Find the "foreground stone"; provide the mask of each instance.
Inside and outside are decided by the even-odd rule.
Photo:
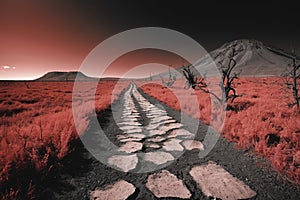
[[[165,124],[161,129],[166,132],[167,132],[174,129],[178,129],[182,127],[183,125],[180,123],[173,123],[169,124]]]
[[[126,125],[133,126],[141,126],[141,124],[137,122],[130,121],[128,122],[121,122],[117,124],[120,126],[125,125],[128,126]]]
[[[131,142],[127,142],[120,147],[119,150],[120,151],[126,152],[127,153],[131,153],[141,150],[143,146],[143,144],[139,142],[133,142],[129,141]]]
[[[138,162],[138,158],[136,154],[132,155],[115,155],[109,158],[108,160],[108,164],[114,166],[118,167],[120,169],[125,172],[127,172],[135,168]]]
[[[153,143],[161,142],[167,139],[167,138],[159,136],[155,136],[157,137],[154,137],[146,139],[147,142],[155,142]]]
[[[155,151],[157,152],[153,152],[145,153],[144,156],[144,160],[147,161],[153,162],[155,164],[160,165],[168,162],[169,161],[175,160],[174,159],[174,157],[169,153],[161,151]]]
[[[90,199],[91,200],[125,200],[131,195],[134,193],[136,188],[131,184],[124,180],[121,180],[112,185],[106,186],[103,190],[97,189],[96,190],[91,192]]]
[[[200,150],[204,150],[204,146],[203,145],[200,141],[192,140],[186,140],[182,142],[183,146],[186,148],[184,149],[191,150],[196,149]]]
[[[188,199],[192,196],[190,192],[183,183],[182,180],[178,179],[177,177],[166,170],[163,170],[159,173],[153,174],[149,176],[147,181],[146,186],[157,198],[170,197]]]
[[[171,139],[170,140],[163,143],[163,149],[165,149],[167,151],[183,151],[184,149],[180,144],[181,140],[173,138]]]
[[[176,130],[172,130],[170,134],[169,133],[168,138],[176,137],[189,138],[194,138],[195,136],[195,135],[184,129],[174,129]]]
[[[223,200],[227,200],[248,199],[253,197],[257,194],[241,181],[234,177],[220,166],[212,162],[208,163],[210,164],[199,166],[193,167],[190,174],[193,178],[202,191],[206,196],[215,198],[219,198]]]
[[[136,129],[132,129],[124,131],[124,132],[128,134],[135,133],[141,133],[142,131],[142,129],[140,128],[134,128]]]
[[[161,148],[161,146],[155,143],[145,143],[144,146],[149,148],[153,148],[156,149]]]

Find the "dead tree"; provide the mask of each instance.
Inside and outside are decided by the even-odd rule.
[[[220,96],[209,90],[208,91],[208,86],[205,80],[206,79],[206,75],[201,76],[197,76],[190,69],[191,65],[183,68],[183,74],[186,79],[186,84],[185,88],[191,88],[195,90],[200,90],[206,93],[212,94],[221,104],[224,104],[231,100],[231,103],[239,96],[236,91],[233,84],[234,80],[238,79],[239,73],[237,73],[233,72],[233,70],[236,66],[236,61],[234,58],[237,54],[234,47],[233,48],[231,53],[228,57],[229,60],[227,65],[224,65],[223,62],[224,60],[220,61],[219,64],[222,71],[222,77],[220,81],[219,85],[221,89],[222,95]]]
[[[300,64],[297,64],[297,61],[296,56],[293,56],[292,59],[292,69],[286,73],[284,75],[285,79],[286,77],[285,84],[286,84],[288,89],[293,91],[292,92],[292,93],[294,101],[290,106],[292,106],[296,105],[298,109],[300,105],[300,99],[298,85],[299,85],[298,81],[300,77]]]
[[[174,83],[176,80],[176,74],[172,75],[170,68],[169,66],[169,75],[167,83],[161,75],[160,74],[161,81],[162,79],[162,84],[166,87],[172,87]]]
[[[233,70],[235,67],[237,63],[235,59],[234,58],[237,54],[235,48],[232,48],[232,51],[228,58],[229,60],[228,64],[225,67],[222,62],[219,62],[222,72],[222,79],[220,83],[220,86],[223,94],[222,97],[223,102],[228,102],[231,98],[231,102],[232,102],[240,95],[237,95],[236,91],[233,85],[233,82],[236,78],[237,80],[240,73],[233,72]]]
[[[207,86],[207,85],[204,80],[205,80],[205,75],[203,76],[198,76],[193,73],[190,68],[193,65],[189,65],[189,66],[183,68],[183,74],[186,79],[186,83],[184,88],[187,89],[191,88],[193,89],[197,89],[206,88]]]

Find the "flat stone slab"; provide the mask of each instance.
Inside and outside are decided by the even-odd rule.
[[[126,152],[127,153],[132,153],[138,151],[142,149],[143,145],[142,143],[138,142],[128,141],[130,142],[127,142],[120,147],[119,150],[120,151]]]
[[[157,152],[153,152],[145,153],[144,156],[144,160],[147,161],[153,162],[154,164],[159,165],[166,163],[169,161],[171,161],[175,159],[171,154],[166,152],[160,151],[155,151]]]
[[[127,115],[124,115],[120,118],[125,119],[135,119],[140,116]]]
[[[186,140],[182,142],[182,145],[186,148],[184,149],[191,150],[196,149],[200,150],[204,150],[204,146],[203,145],[200,141],[194,140]]]
[[[167,139],[167,138],[159,136],[157,136],[155,137],[146,139],[147,142],[155,142],[153,143],[161,142]]]
[[[150,130],[148,135],[151,136],[162,135],[166,134],[166,132],[161,130]]]
[[[138,122],[134,121],[129,121],[127,122],[121,122],[116,124],[120,126],[122,125],[129,126],[140,126],[142,125]]]
[[[148,124],[149,125],[145,128],[148,130],[151,130],[156,129],[161,126],[167,124],[176,122],[176,120],[172,119],[170,120],[164,121],[156,123],[152,123]]]
[[[215,198],[219,198],[223,200],[229,200],[248,199],[254,197],[257,193],[251,190],[249,186],[245,185],[242,181],[234,177],[228,172],[220,166],[210,161],[207,165],[204,165],[193,167],[190,174],[193,178],[202,191],[206,196]]]
[[[141,133],[142,131],[142,129],[140,128],[134,128],[136,129],[132,129],[124,131],[124,132],[128,134],[133,133]]]
[[[120,139],[120,142],[124,143],[127,142],[137,142],[142,140],[142,138],[133,138],[129,137],[129,138]]]
[[[111,165],[115,166],[125,172],[127,172],[135,168],[138,162],[138,158],[136,154],[132,154],[134,155],[115,155],[109,158],[108,160],[108,164]]]
[[[184,126],[180,123],[171,123],[169,124],[165,124],[165,125],[161,127],[161,130],[165,131],[166,132],[167,132],[174,129],[178,129]]]
[[[170,197],[180,198],[184,199],[188,199],[191,197],[191,193],[183,183],[183,181],[179,179],[168,171],[163,169],[160,173],[156,173],[149,176],[147,181],[146,186],[157,198]]]
[[[90,196],[90,200],[125,200],[131,195],[135,192],[136,188],[130,183],[124,180],[121,180],[111,185],[106,186],[104,189],[96,189],[96,190],[91,192]]]
[[[120,123],[127,123],[125,124],[129,123],[133,123],[132,122],[138,123],[137,118],[126,118],[122,119],[122,122]]]
[[[174,131],[173,129],[167,137],[170,138],[176,137],[189,138],[194,138],[195,136],[195,135],[184,129],[175,129]]]
[[[155,143],[145,143],[144,146],[149,148],[153,148],[156,149],[161,148],[161,146]]]
[[[139,127],[137,126],[131,126],[127,125],[127,126],[118,127],[122,130],[125,131],[129,130],[136,129]]]
[[[163,149],[165,149],[167,151],[183,151],[184,149],[182,145],[180,143],[182,140],[177,139],[174,138],[170,139],[170,140],[163,143]]]
[[[164,116],[158,117],[154,119],[151,120],[150,123],[154,123],[161,122],[172,119],[172,117],[166,115]]]
[[[117,135],[117,139],[121,141],[121,142],[125,140],[126,142],[126,140],[128,141],[135,140],[133,141],[138,141],[142,140],[145,136],[144,134],[134,133],[132,134],[127,134],[121,135]]]
[[[146,135],[138,133],[130,133],[132,134],[127,134],[128,137],[135,138],[141,138],[141,139],[146,137]]]

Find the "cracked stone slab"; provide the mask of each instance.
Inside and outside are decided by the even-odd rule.
[[[138,142],[128,141],[130,142],[127,142],[120,147],[119,150],[120,151],[126,152],[127,153],[132,153],[138,151],[142,149],[143,145],[142,143]]]
[[[250,187],[245,184],[240,180],[234,177],[228,172],[220,166],[210,161],[207,165],[196,166],[191,169],[190,174],[204,194],[209,197],[219,198],[223,200],[232,200],[245,199],[249,199],[256,196],[256,192],[253,191]]]
[[[182,145],[186,148],[184,149],[191,150],[196,149],[200,150],[204,150],[204,146],[203,145],[200,141],[194,140],[186,140],[182,142]]]
[[[125,172],[127,172],[135,168],[138,162],[138,158],[136,154],[132,154],[134,155],[115,155],[111,156],[108,160],[108,164],[114,166],[115,166]]]
[[[194,138],[195,136],[195,135],[184,129],[174,129],[176,130],[172,130],[171,133],[166,137],[171,138],[175,137],[190,138]]]
[[[175,159],[171,154],[166,152],[161,151],[157,151],[155,152],[149,152],[144,154],[144,160],[147,161],[153,162],[154,164],[159,165],[167,163],[169,161],[171,161]]]
[[[131,195],[135,192],[136,188],[130,183],[124,180],[121,180],[111,185],[106,186],[104,189],[97,189],[91,192],[90,196],[90,200],[125,200]]]
[[[166,170],[162,170],[161,172],[153,174],[149,176],[147,181],[146,186],[157,198],[170,197],[180,198],[184,199],[188,199],[191,197],[191,193],[183,183],[183,181],[179,179],[173,174]]]
[[[163,149],[165,149],[167,151],[183,151],[184,149],[182,145],[180,143],[182,140],[177,139],[174,138],[170,139],[170,140],[163,143]]]

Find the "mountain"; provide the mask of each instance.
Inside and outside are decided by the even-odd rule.
[[[283,73],[291,62],[292,55],[281,50],[265,44],[259,41],[255,40],[250,40],[245,39],[241,40],[238,40],[231,42],[226,43],[219,48],[211,52],[200,60],[196,66],[196,69],[202,72],[209,71],[213,66],[213,61],[218,66],[220,72],[220,62],[223,66],[227,66],[229,61],[228,57],[232,51],[234,47],[237,53],[237,54],[234,58],[237,63],[234,70],[236,72],[240,72],[240,76],[279,76],[283,74]]]
[[[65,72],[56,71],[52,72],[49,72],[44,75],[41,77],[35,80],[35,81],[48,82],[64,82],[66,81],[71,82],[75,81],[75,80],[77,76],[77,80],[82,81],[92,81],[97,80],[99,79],[89,77],[84,74],[81,72],[73,71],[69,72]]]
[[[294,56],[282,50],[263,43],[256,40],[242,39],[226,43],[220,47],[212,51],[198,61],[191,69],[195,74],[207,72],[208,76],[215,76],[216,74],[210,69],[214,69],[216,65],[221,73],[220,64],[221,62],[223,66],[227,66],[229,61],[228,58],[234,47],[237,53],[237,54],[234,58],[237,63],[233,71],[240,73],[240,76],[281,76],[287,69],[291,62],[291,58]],[[72,71],[74,72],[50,72],[39,78],[35,81],[75,81],[76,76],[78,81],[88,81],[99,80],[96,78],[91,78],[80,72]],[[169,72],[167,69],[165,72],[152,76],[153,79],[160,79],[161,76],[167,81],[169,76]],[[182,72],[183,67],[180,67],[175,70],[171,70],[172,77],[176,74],[177,78],[183,77]],[[118,78],[101,78],[101,80],[118,80]]]

